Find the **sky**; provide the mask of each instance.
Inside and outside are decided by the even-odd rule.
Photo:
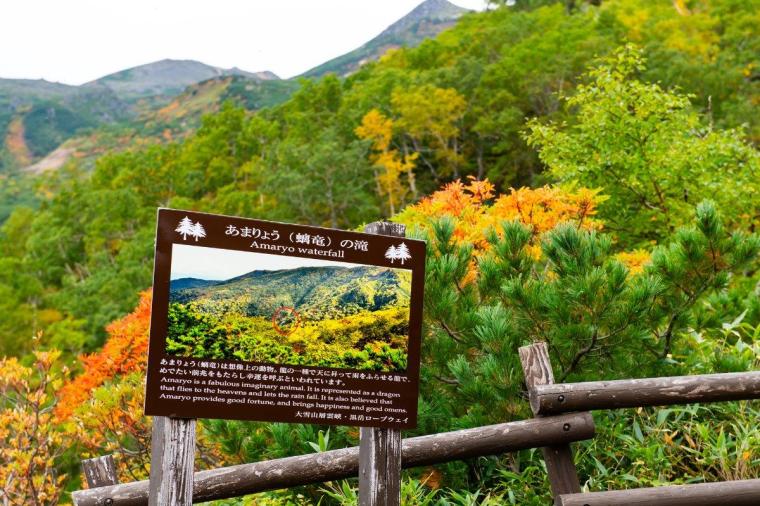
[[[172,248],[171,280],[190,277],[208,280],[226,280],[256,270],[272,270],[319,266],[357,267],[359,264],[307,258],[290,257],[253,252],[221,249],[179,244],[174,244]]]
[[[123,69],[163,59],[189,59],[224,68],[237,67],[249,71],[269,70],[284,78],[291,77],[358,47],[414,8],[421,0],[132,0],[2,0],[0,8],[0,77],[38,79],[77,85]],[[482,11],[486,0],[452,0],[456,5]]]

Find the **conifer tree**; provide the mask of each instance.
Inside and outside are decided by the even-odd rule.
[[[760,244],[756,235],[725,232],[713,203],[704,202],[696,208],[696,226],[679,230],[667,246],[658,247],[640,273],[634,274],[615,256],[609,234],[578,228],[577,223],[564,222],[540,237],[540,256],[529,248],[533,235],[531,228],[517,221],[504,222],[489,232],[486,253],[474,254],[474,243],[455,239],[455,220],[448,215],[433,221],[421,235],[427,239],[429,250],[426,268],[425,312],[428,327],[423,344],[426,363],[422,369],[424,394],[450,413],[456,426],[476,425],[529,416],[520,397],[523,379],[516,348],[535,341],[547,341],[558,381],[584,379],[612,379],[668,373],[678,374],[678,361],[673,358],[681,337],[688,330],[705,295],[726,289],[732,274],[756,258]]]

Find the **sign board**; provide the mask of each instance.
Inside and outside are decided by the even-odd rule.
[[[218,418],[398,428],[416,427],[425,251],[425,242],[410,239],[161,208],[158,213],[145,414],[192,418]]]

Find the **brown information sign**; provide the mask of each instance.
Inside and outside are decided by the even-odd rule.
[[[425,242],[410,239],[161,208],[158,217],[145,414],[193,418],[218,418],[400,428],[416,427],[425,251]]]

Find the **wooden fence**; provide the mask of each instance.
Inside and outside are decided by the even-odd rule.
[[[755,372],[588,382],[569,384],[554,384],[546,343],[538,343],[519,350],[526,377],[531,408],[536,417],[585,410],[628,408],[707,402],[760,399],[760,371]],[[567,481],[553,469],[546,460],[556,506],[691,506],[724,505],[739,506],[760,505],[760,479],[674,486],[669,486],[586,493],[581,493],[577,481]],[[568,449],[563,463],[567,469],[575,469]],[[541,381],[530,384],[529,371],[540,377]]]
[[[586,493],[582,494],[569,443],[592,438],[595,430],[591,415],[586,410],[652,406],[760,398],[760,372],[565,384],[555,384],[545,342],[519,349],[534,419],[404,439],[401,444],[401,467],[408,468],[541,447],[556,506],[574,506],[655,505],[659,506],[760,505],[760,479]],[[192,501],[198,502],[235,497],[253,493],[353,477],[360,473],[360,447],[342,449],[191,473]],[[90,489],[73,492],[75,506],[140,506],[149,504],[149,481],[117,484],[112,458],[108,456],[82,462]],[[399,505],[397,484],[400,476],[400,467],[395,478],[382,480],[386,486],[396,487],[379,500],[375,494],[363,495],[361,505]],[[178,505],[170,499],[160,504]]]

